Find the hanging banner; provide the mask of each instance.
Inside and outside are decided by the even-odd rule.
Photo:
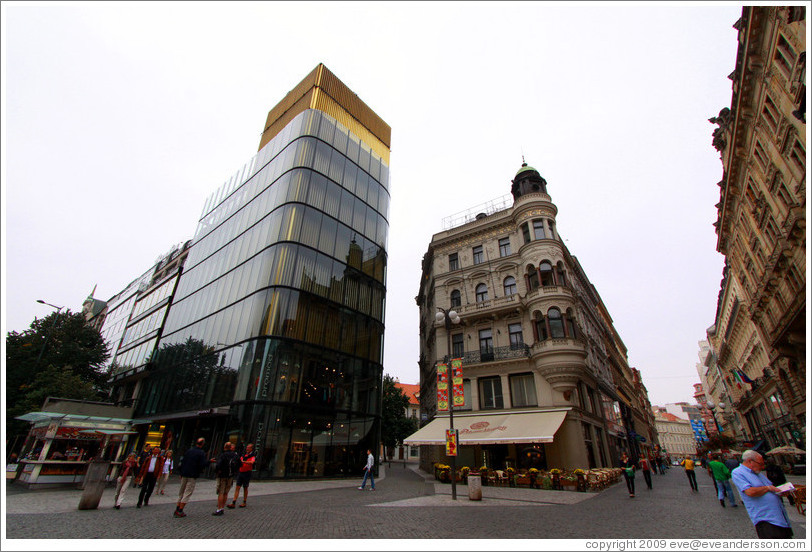
[[[446,430],[446,456],[457,456],[458,432],[456,429],[452,430],[448,429],[450,430]]]
[[[461,358],[451,360],[452,384],[453,408],[460,408],[465,406],[465,400],[463,383],[462,360]]]
[[[438,379],[437,388],[437,411],[448,411],[449,407],[449,383],[448,366],[445,364],[439,364],[437,367],[437,375]]]

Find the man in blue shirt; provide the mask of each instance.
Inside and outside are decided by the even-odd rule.
[[[788,516],[780,496],[781,491],[774,486],[762,471],[766,467],[762,456],[757,452],[749,449],[743,453],[741,465],[732,471],[732,480],[738,489],[759,538],[764,539],[793,538],[793,533]]]

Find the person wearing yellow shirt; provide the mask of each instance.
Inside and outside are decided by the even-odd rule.
[[[694,460],[689,457],[686,457],[679,463],[684,467],[686,475],[689,481],[692,491],[698,492],[698,488],[696,480],[695,471],[695,464]]]

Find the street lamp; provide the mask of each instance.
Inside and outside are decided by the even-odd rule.
[[[64,307],[60,307],[46,302],[40,299],[37,300],[38,303],[47,305],[57,309],[57,313],[47,331],[42,347],[38,356],[37,362],[40,362],[45,349],[49,338],[55,326],[61,312]]]
[[[447,335],[447,343],[448,347],[445,361],[449,375],[449,383],[451,383],[451,368],[450,364],[451,354],[451,331],[452,325],[460,324],[461,320],[458,314],[453,310],[448,311],[438,306],[438,311],[435,316],[436,323],[444,323]],[[452,499],[456,501],[456,456],[451,456],[451,473]],[[450,429],[453,433],[454,428],[453,421],[453,392],[449,384],[449,402]],[[459,447],[459,443],[457,443],[457,448]]]
[[[715,414],[715,410],[716,404],[711,400],[706,400],[706,404],[712,416],[714,422],[714,426],[715,432],[719,435],[721,435],[721,429],[717,421]],[[723,408],[725,403],[720,403],[719,406]]]

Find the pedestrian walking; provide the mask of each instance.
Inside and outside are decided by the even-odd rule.
[[[368,453],[367,462],[364,468],[364,475],[362,483],[358,488],[359,490],[363,490],[366,483],[368,477],[371,483],[371,490],[374,491],[375,489],[375,485],[374,476],[372,471],[374,466],[374,457],[372,454],[371,449],[368,449],[367,452]]]
[[[120,474],[117,480],[116,491],[114,499],[114,509],[120,509],[123,499],[137,469],[137,458],[135,452],[131,452],[122,464],[120,468]]]
[[[137,460],[137,466],[138,470],[140,470],[145,460],[151,455],[152,445],[148,444],[145,444],[144,448],[139,454]],[[138,481],[137,473],[135,478],[134,476],[133,485],[135,487],[141,487],[141,485]]]
[[[163,495],[165,494],[165,487],[171,473],[174,468],[173,453],[172,451],[166,451],[164,457],[164,461],[160,477],[158,478],[157,489],[158,494]]]
[[[635,486],[634,482],[635,474],[635,463],[630,459],[626,453],[622,453],[620,461],[620,467],[623,468],[623,475],[626,482],[630,498],[635,498]]]
[[[143,506],[149,506],[149,499],[155,487],[157,480],[161,473],[164,460],[160,455],[160,447],[154,446],[151,454],[142,464],[138,476],[138,482],[141,486],[141,491],[139,495],[136,507],[141,508],[143,502]]]
[[[717,495],[722,507],[725,507],[725,496],[727,496],[732,507],[737,507],[730,482],[731,476],[728,468],[714,456],[708,464],[708,466],[717,485]]]
[[[641,470],[643,474],[645,482],[647,486],[648,490],[652,490],[652,485],[651,470],[649,461],[642,452],[640,455],[638,461],[638,466]]]
[[[205,438],[199,438],[194,446],[189,449],[181,459],[179,467],[181,475],[178,499],[175,512],[173,517],[185,517],[184,508],[194,491],[196,484],[201,472],[208,464],[204,450],[205,442]]]
[[[684,468],[685,472],[690,484],[692,491],[698,492],[698,487],[696,479],[695,470],[695,463],[693,459],[689,457],[685,457],[680,463]]]
[[[226,441],[222,451],[215,460],[217,500],[217,508],[211,515],[219,516],[223,515],[226,502],[238,468],[238,464],[239,460],[232,443]]]
[[[717,495],[719,491],[717,482],[713,475],[712,471],[709,464],[710,464],[711,457],[709,453],[708,456],[702,459],[703,465],[707,472],[714,486],[714,491]]]
[[[243,501],[239,507],[243,508],[247,506],[248,489],[252,473],[256,458],[256,454],[254,451],[254,445],[249,443],[246,447],[245,452],[239,459],[239,469],[236,480],[236,487],[234,496],[232,502],[227,507],[233,509],[239,496],[241,487],[243,490]]]
[[[749,516],[754,525],[758,537],[762,539],[788,539],[794,537],[790,522],[781,497],[781,491],[773,485],[764,472],[765,464],[763,457],[757,452],[752,450],[748,450],[743,453],[741,465],[732,471],[732,482],[738,489]]]

